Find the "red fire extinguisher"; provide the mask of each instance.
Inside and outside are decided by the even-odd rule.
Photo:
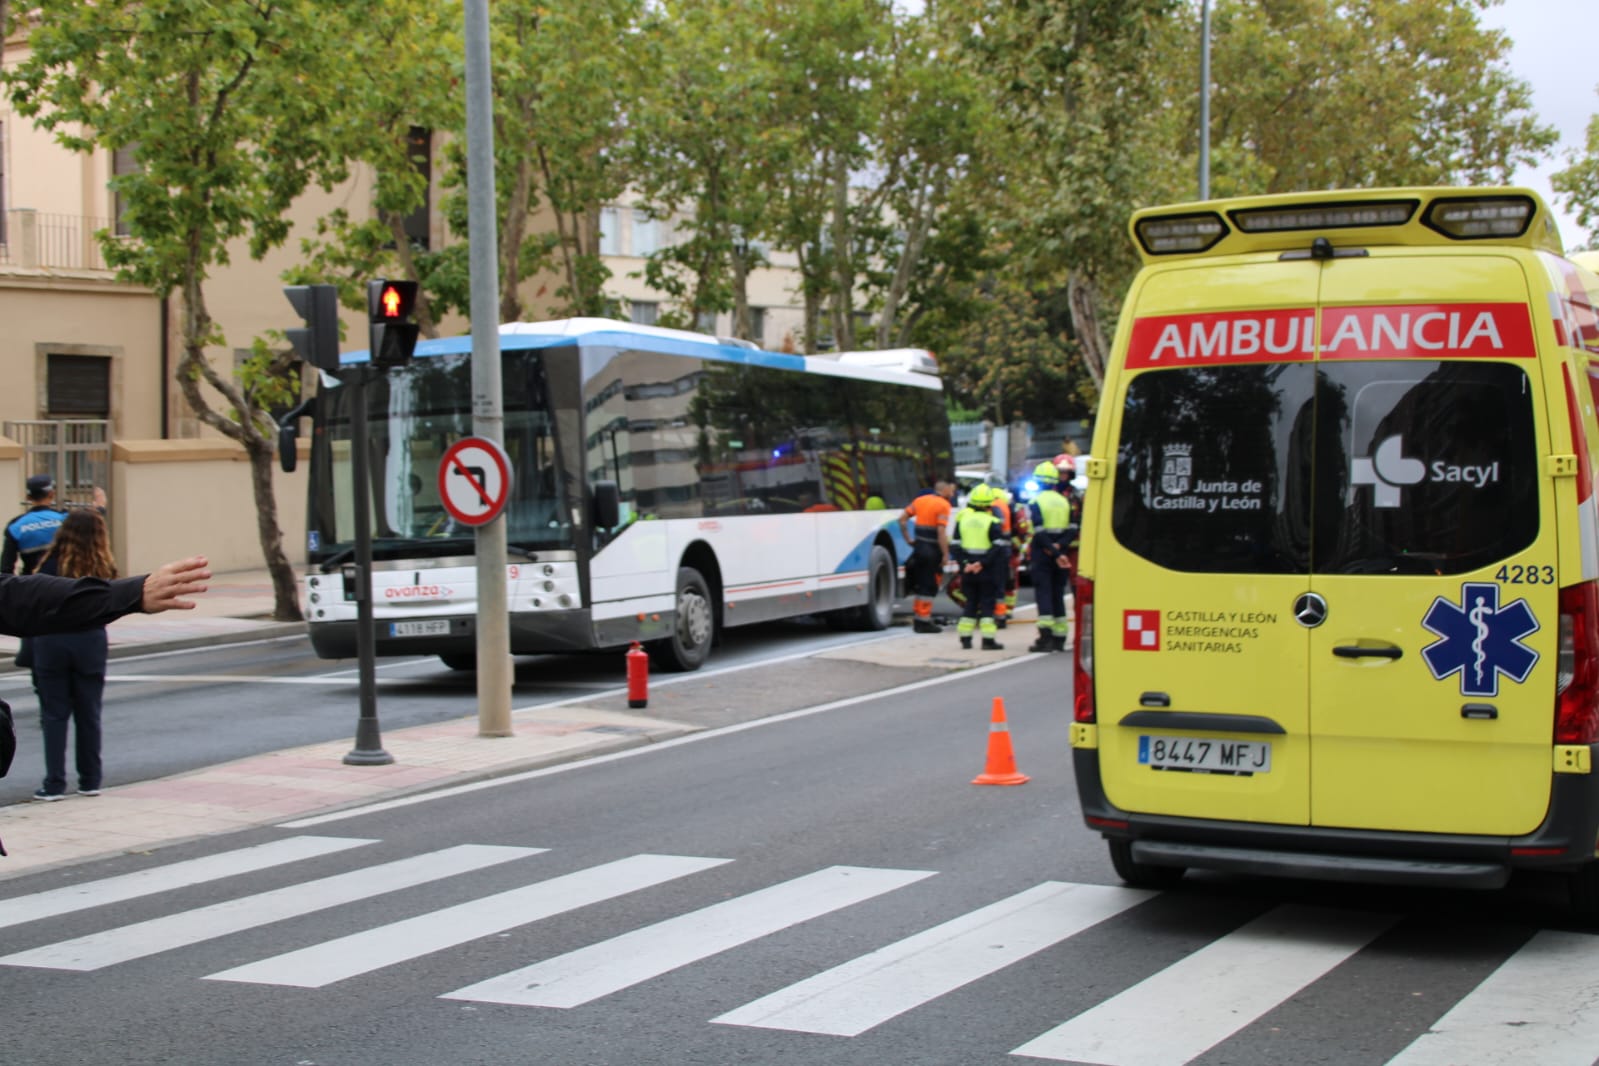
[[[634,642],[626,654],[627,666],[628,706],[635,709],[647,707],[648,671],[648,655],[638,642]]]

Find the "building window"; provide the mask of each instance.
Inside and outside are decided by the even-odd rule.
[[[600,225],[599,254],[603,256],[613,256],[621,254],[621,226],[619,209],[614,207],[605,207],[600,210]]]
[[[52,417],[109,419],[111,411],[110,398],[111,360],[104,356],[49,354],[47,358],[47,414]]]
[[[651,301],[631,301],[630,308],[630,319],[634,324],[645,325],[654,325],[658,317],[659,303]]]
[[[5,174],[4,167],[6,156],[5,128],[3,123],[0,123],[0,246],[7,244],[7,215],[5,197]],[[0,33],[5,32],[0,28]]]
[[[750,339],[755,343],[764,347],[767,309],[763,307],[752,307],[747,308],[750,327]]]
[[[716,313],[712,311],[698,311],[695,316],[694,327],[695,331],[714,335],[716,331]]]
[[[659,246],[659,224],[655,218],[642,209],[636,208],[632,212],[632,255],[640,257],[647,257],[657,251]]]
[[[134,143],[114,150],[112,157],[112,177],[116,178],[138,173],[141,168],[137,158],[138,143]],[[126,237],[131,235],[131,230],[126,217],[128,208],[127,199],[121,191],[114,191],[113,196],[113,212],[115,220],[115,236]]]
[[[403,225],[406,236],[413,248],[424,250],[430,249],[431,195],[431,130],[414,126],[409,129],[407,140],[407,154],[413,168],[423,181],[424,194],[421,204],[405,217]]]

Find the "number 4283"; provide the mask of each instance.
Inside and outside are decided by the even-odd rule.
[[[1523,565],[1517,564],[1502,566],[1495,575],[1496,580],[1503,584],[1555,584],[1555,571],[1553,565]]]

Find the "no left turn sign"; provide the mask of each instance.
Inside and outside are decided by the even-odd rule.
[[[491,521],[502,512],[507,501],[511,482],[510,464],[507,455],[497,443],[484,438],[468,437],[449,445],[441,461],[438,478],[439,495],[446,510],[457,521],[470,526],[482,525]]]

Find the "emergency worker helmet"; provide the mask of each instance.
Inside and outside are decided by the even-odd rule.
[[[980,484],[973,489],[968,499],[969,506],[982,508],[991,506],[996,501],[997,494],[994,488],[985,484]]]
[[[1033,477],[1041,482],[1050,483],[1058,482],[1060,476],[1053,461],[1043,461],[1033,471]]]
[[[1068,478],[1075,474],[1075,458],[1068,453],[1061,453],[1051,461],[1061,478]]]

